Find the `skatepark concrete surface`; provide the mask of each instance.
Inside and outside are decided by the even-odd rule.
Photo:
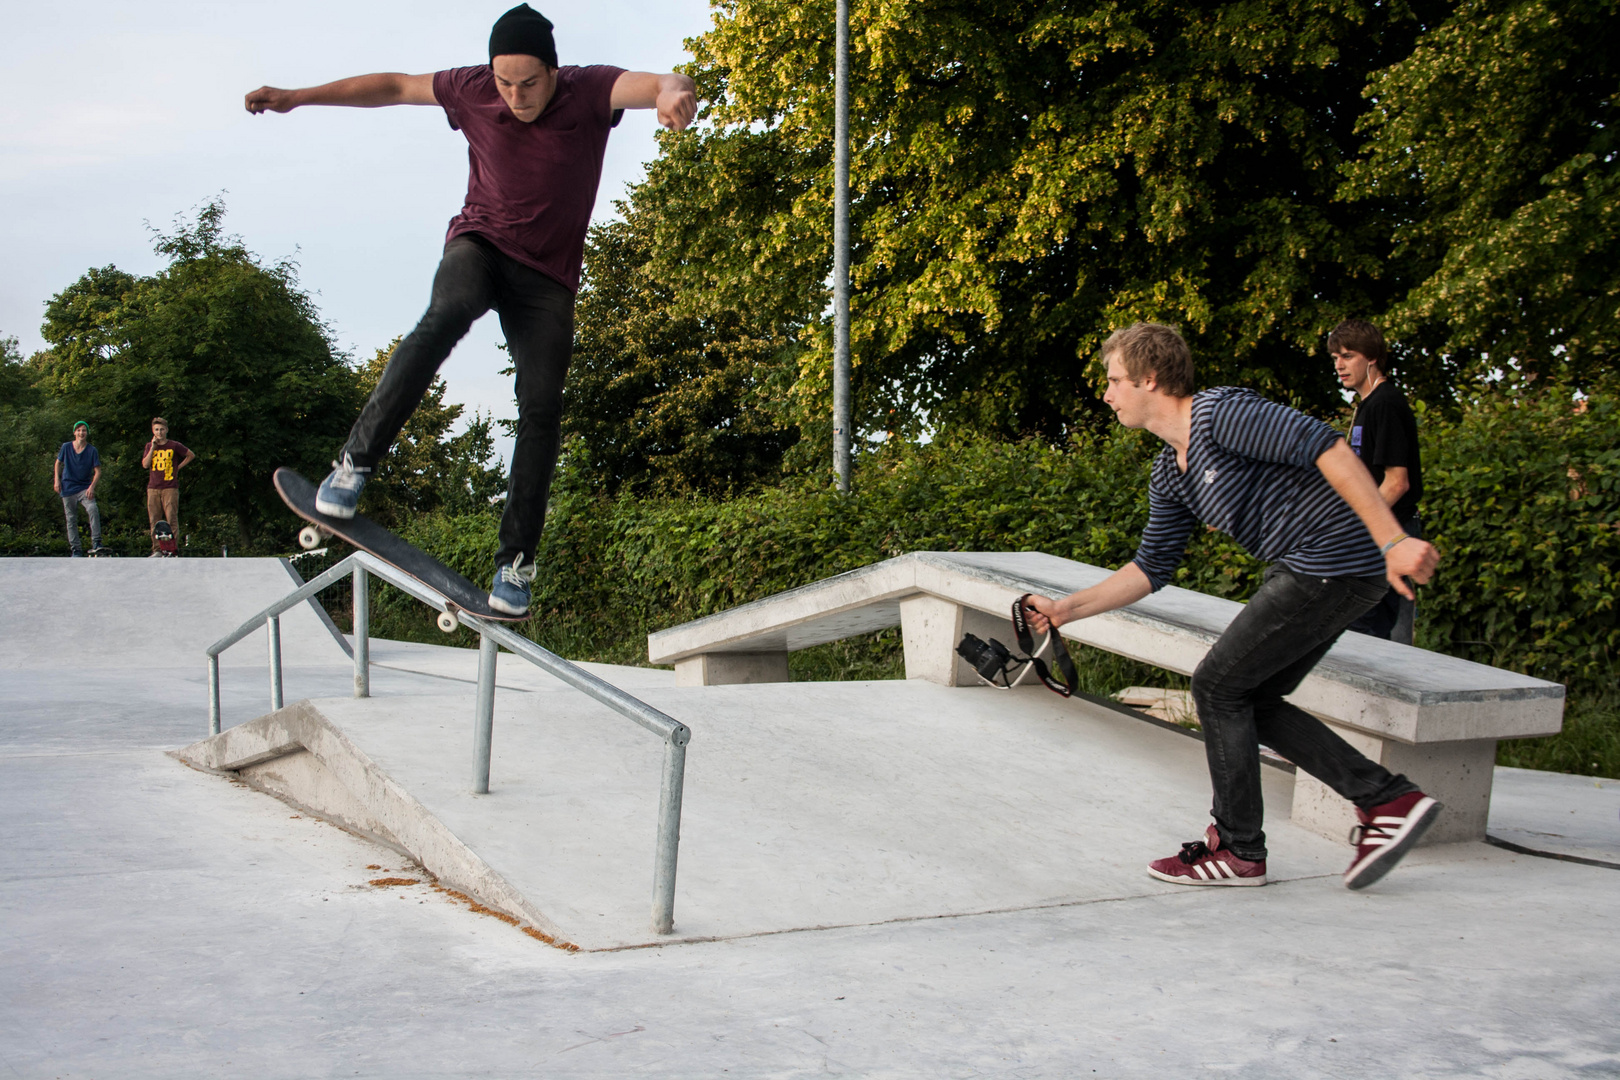
[[[189,768],[170,755],[206,734],[206,667],[150,608],[236,625],[276,594],[243,599],[254,560],[150,560],[153,567],[214,564],[167,580],[135,560],[0,560],[0,654],[30,648],[35,661],[0,669],[0,1077],[316,1076],[997,1076],[1558,1077],[1620,1074],[1615,937],[1620,895],[1620,866],[1620,783],[1498,769],[1491,836],[1584,864],[1475,843],[1420,848],[1380,885],[1352,894],[1337,882],[1349,851],[1287,823],[1287,772],[1266,768],[1273,883],[1258,889],[1196,889],[1155,883],[1140,867],[1196,836],[1208,814],[1200,743],[1176,732],[1037,691],[954,690],[923,683],[779,684],[675,689],[668,671],[594,668],[692,727],[675,919],[681,943],[614,950],[647,941],[659,741],[503,655],[489,796],[469,795],[472,651],[374,641],[371,700],[353,700],[347,655],[318,617],[283,637],[304,639],[284,675],[288,703],[305,699],[459,836],[586,941],[578,953],[543,944],[433,882],[417,863],[230,778]],[[263,649],[246,642],[223,680],[225,725],[250,723],[268,709]],[[27,562],[53,575],[51,614],[97,605],[98,625],[128,632],[104,663],[74,619],[42,618]],[[105,564],[134,567],[122,582]]]

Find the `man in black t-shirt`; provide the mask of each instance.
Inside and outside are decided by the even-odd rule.
[[[1388,376],[1388,348],[1379,328],[1365,320],[1351,319],[1338,324],[1327,339],[1340,383],[1360,398],[1350,425],[1349,444],[1365,465],[1404,532],[1413,537],[1423,537],[1418,507],[1423,491],[1416,419],[1405,397]],[[1415,601],[1404,598],[1391,587],[1380,604],[1350,625],[1349,629],[1405,644],[1412,644]]]

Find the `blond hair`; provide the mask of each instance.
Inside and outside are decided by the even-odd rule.
[[[1189,347],[1176,329],[1164,324],[1137,322],[1130,326],[1114,331],[1103,344],[1101,354],[1105,365],[1112,355],[1118,354],[1129,377],[1135,384],[1151,377],[1156,381],[1159,389],[1174,397],[1187,397],[1193,393],[1193,362]]]

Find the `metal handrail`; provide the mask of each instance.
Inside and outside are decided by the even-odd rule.
[[[356,552],[278,601],[268,606],[205,650],[209,661],[210,735],[216,735],[222,730],[218,655],[263,625],[267,628],[270,666],[270,692],[272,711],[283,705],[279,615],[352,574],[354,585],[354,697],[369,697],[369,608],[367,576],[375,575],[480,634],[479,665],[474,723],[473,788],[475,794],[488,794],[497,654],[501,646],[662,738],[665,745],[655,857],[652,927],[659,935],[673,933],[673,905],[684,780],[685,748],[691,737],[691,729],[612,684],[545,649],[501,623],[453,610],[445,597],[366,552]]]

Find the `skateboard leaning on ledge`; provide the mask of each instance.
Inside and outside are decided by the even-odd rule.
[[[456,613],[464,613],[492,621],[515,622],[526,620],[528,616],[514,616],[492,609],[488,603],[488,592],[463,576],[376,523],[359,514],[348,520],[321,514],[315,507],[316,486],[294,470],[283,467],[276,470],[272,481],[278,493],[293,512],[309,523],[299,533],[299,545],[308,551],[317,547],[324,537],[336,537],[368,553],[414,579],[444,598],[449,610],[438,617],[439,628],[449,633],[459,625]]]

